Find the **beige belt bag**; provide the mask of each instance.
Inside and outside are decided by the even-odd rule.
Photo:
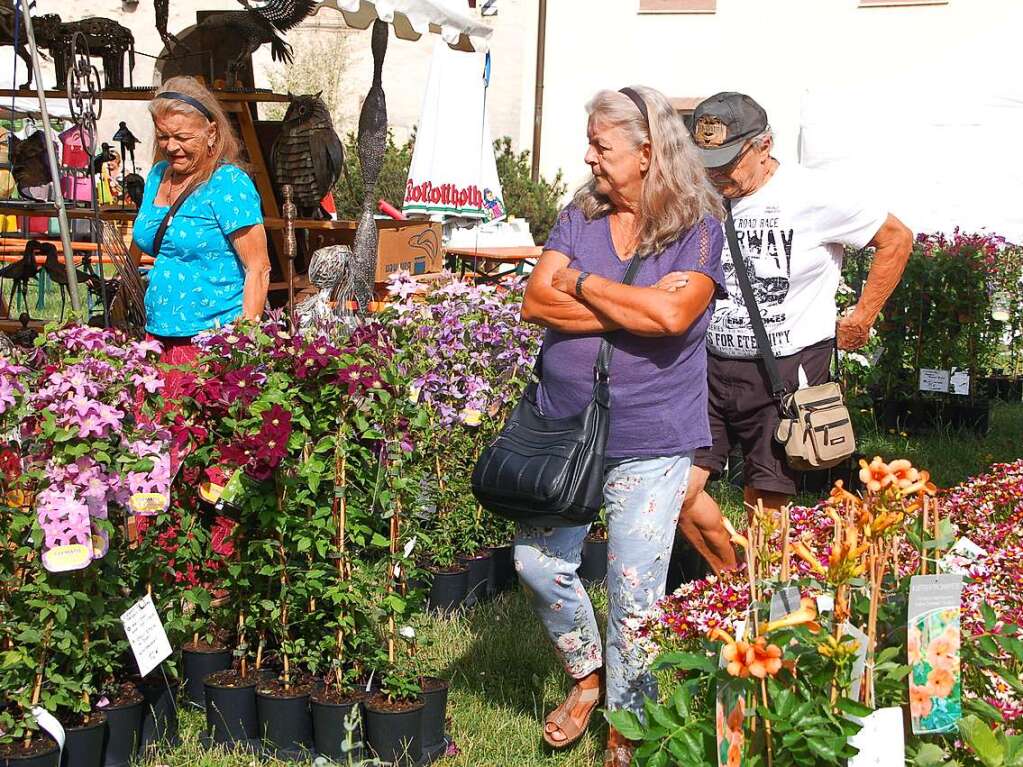
[[[788,464],[796,470],[805,471],[830,468],[853,456],[856,446],[850,415],[845,405],[840,387],[836,382],[800,389],[793,393],[785,395],[782,401],[783,416],[775,433],[775,439],[784,446]]]

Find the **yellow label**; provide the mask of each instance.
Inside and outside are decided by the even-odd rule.
[[[52,572],[63,572],[82,569],[88,566],[92,559],[92,547],[81,544],[70,544],[72,545],[57,546],[49,549],[42,554],[42,562],[45,568]]]
[[[152,515],[157,514],[165,510],[168,506],[168,501],[167,497],[160,493],[134,493],[130,499],[130,508],[135,513],[145,515]]]
[[[224,490],[223,486],[210,482],[204,482],[199,487],[199,495],[201,499],[211,504],[216,504],[220,499]]]

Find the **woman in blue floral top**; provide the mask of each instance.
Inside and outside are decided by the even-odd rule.
[[[259,196],[249,176],[238,166],[241,148],[226,114],[212,94],[193,78],[175,77],[165,82],[150,104],[156,137],[156,161],[148,177],[144,195],[134,227],[134,240],[139,249],[156,257],[145,298],[147,333],[164,343],[166,353],[178,348],[185,353],[170,362],[190,362],[191,340],[197,333],[241,319],[258,319],[263,312],[268,288],[270,267]],[[170,206],[191,189],[190,194],[171,219],[158,253],[154,252],[156,234]]]

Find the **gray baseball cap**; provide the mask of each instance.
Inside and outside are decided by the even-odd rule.
[[[768,126],[767,115],[763,108],[749,96],[735,92],[722,92],[709,97],[697,105],[692,116],[692,134],[705,167],[714,168],[725,166],[738,156],[747,140],[763,132]]]

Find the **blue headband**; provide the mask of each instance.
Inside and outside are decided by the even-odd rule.
[[[188,104],[197,110],[210,122],[214,121],[213,116],[209,109],[198,100],[192,97],[182,93],[173,91],[165,91],[156,95],[154,98],[176,100]]]

